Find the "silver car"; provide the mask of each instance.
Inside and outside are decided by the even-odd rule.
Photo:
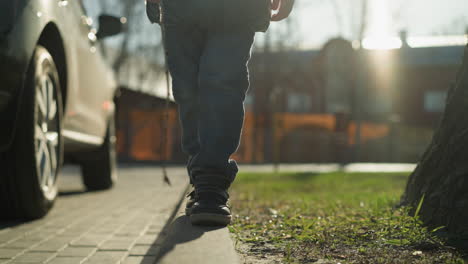
[[[117,87],[111,68],[105,62],[100,52],[99,40],[105,37],[117,34],[122,31],[122,24],[119,18],[104,15],[99,18],[100,30],[95,30],[80,1],[74,0],[28,0],[6,1],[1,0],[0,5],[0,185],[0,216],[12,218],[38,218],[44,216],[52,206],[58,194],[57,178],[64,157],[76,162],[81,166],[84,185],[90,190],[99,190],[111,188],[116,179],[115,135],[114,120],[114,98]]]

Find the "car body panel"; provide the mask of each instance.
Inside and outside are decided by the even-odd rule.
[[[69,54],[69,64],[74,70],[69,80],[70,84],[67,99],[67,106],[64,117],[64,134],[66,142],[74,146],[76,141],[81,142],[86,142],[91,145],[96,144],[101,144],[107,128],[107,120],[110,114],[114,112],[113,96],[115,92],[116,83],[113,75],[109,68],[105,63],[100,51],[99,43],[95,38],[95,30],[92,26],[92,22],[82,11],[77,0],[69,3],[71,11],[63,14],[67,16],[67,21],[72,24],[68,26],[67,35],[76,37],[69,40],[65,36],[65,41],[74,43],[67,43],[64,45],[74,51]],[[99,137],[101,141],[96,140]]]
[[[13,27],[6,33],[0,36],[0,121],[2,125],[0,132],[0,151],[6,150],[11,142],[14,134],[17,112],[22,96],[27,96],[22,93],[26,72],[34,50],[45,28],[52,24],[57,28],[63,43],[67,72],[65,107],[63,124],[65,143],[65,151],[75,151],[82,148],[93,147],[102,143],[106,130],[109,117],[115,110],[113,99],[117,85],[110,67],[105,62],[100,52],[99,43],[91,36],[95,32],[77,0],[66,1],[58,0],[35,0],[29,2],[18,14]]]
[[[0,131],[0,151],[6,150],[11,143],[15,130],[16,125],[15,123],[22,94],[22,90],[28,65],[41,31],[41,23],[42,19],[33,14],[33,9],[31,6],[34,1],[30,1],[26,6],[19,10],[13,25],[5,32],[0,36],[0,90],[1,94],[0,117],[0,121],[3,127]],[[13,19],[9,16],[8,19]]]

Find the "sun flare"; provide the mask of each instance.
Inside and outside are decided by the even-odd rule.
[[[378,49],[382,50],[400,48],[402,44],[401,40],[397,37],[395,37],[392,31],[392,20],[389,8],[388,0],[370,0],[370,6],[369,25],[367,35],[362,44],[365,49]]]

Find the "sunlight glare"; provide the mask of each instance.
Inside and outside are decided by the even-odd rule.
[[[389,10],[388,0],[370,0],[370,10],[369,25],[367,37],[363,40],[362,44],[363,48],[368,49],[374,49],[383,50],[400,48],[402,44],[401,40],[397,37],[393,37],[391,26],[392,21],[391,16]]]
[[[396,37],[368,37],[370,38],[365,38],[362,43],[363,49],[382,50],[397,49],[402,47],[402,42],[400,38]]]
[[[437,36],[415,37],[411,37],[408,39],[408,43],[410,47],[415,48],[421,47],[448,46],[463,46],[467,44],[468,44],[468,35],[462,35],[458,36],[454,35],[449,35],[447,36]]]

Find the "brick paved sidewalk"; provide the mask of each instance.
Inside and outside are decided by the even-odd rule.
[[[174,218],[188,183],[184,169],[170,169],[170,176],[173,183],[171,187],[163,184],[161,169],[152,167],[144,168],[124,168],[120,170],[120,178],[116,188],[110,191],[85,193],[75,168],[66,168],[60,180],[60,197],[50,214],[43,219],[35,221],[22,223],[10,223],[0,222],[0,263],[45,263],[52,264],[97,263],[101,264],[112,263],[154,263],[164,234],[160,231]]]

